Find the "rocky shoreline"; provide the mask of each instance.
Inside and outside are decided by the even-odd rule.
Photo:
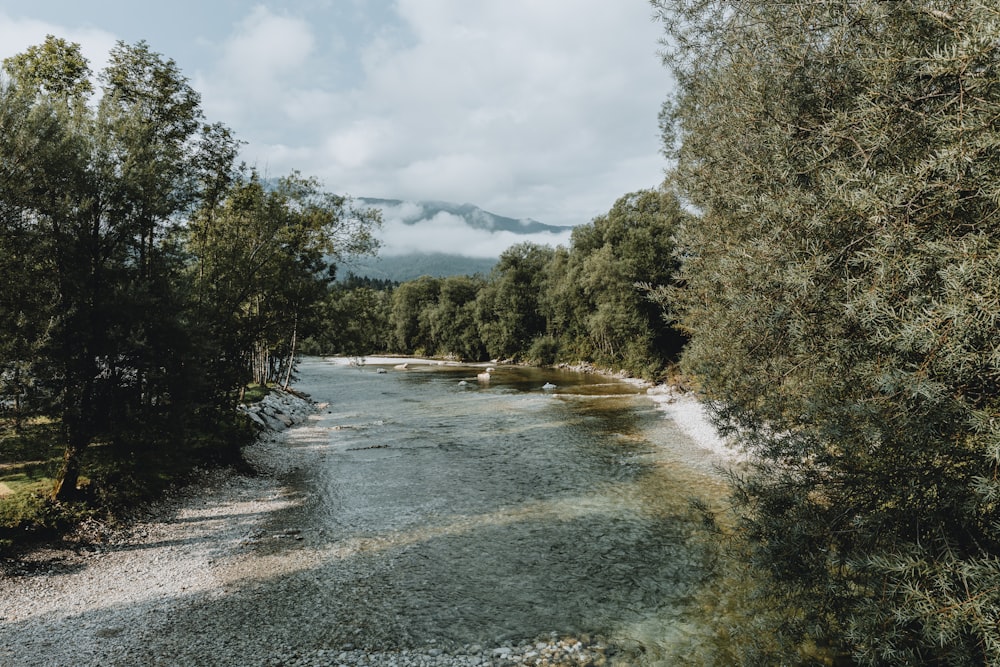
[[[536,640],[490,648],[475,644],[452,650],[428,647],[395,651],[371,651],[346,647],[341,650],[320,650],[273,660],[270,664],[291,667],[478,667],[602,667],[609,664],[609,650],[602,642],[594,642],[587,638],[561,638],[549,635],[540,637]]]

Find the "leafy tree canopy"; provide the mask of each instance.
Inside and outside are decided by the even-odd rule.
[[[673,184],[698,215],[678,230],[684,288],[673,293],[691,340],[684,362],[701,380],[720,423],[732,429],[757,462],[735,485],[751,559],[768,576],[770,594],[803,612],[775,631],[777,656],[744,655],[745,660],[803,661],[802,647],[826,644],[866,664],[988,664],[1000,656],[998,537],[1000,443],[996,317],[1000,310],[1000,232],[996,222],[1000,192],[1000,12],[994,4],[971,0],[927,1],[803,0],[775,3],[728,0],[653,1],[666,27],[665,56],[679,87],[662,114],[666,151],[678,162]],[[748,624],[746,650],[763,650]]]

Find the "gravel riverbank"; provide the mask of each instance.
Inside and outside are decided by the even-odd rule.
[[[224,594],[228,583],[221,565],[258,533],[263,518],[291,503],[278,482],[278,475],[299,463],[295,454],[281,447],[286,426],[307,419],[315,406],[292,394],[273,395],[253,414],[274,422],[247,451],[247,457],[262,473],[251,478],[227,469],[201,472],[195,482],[136,512],[128,528],[114,530],[93,521],[61,543],[32,551],[17,560],[0,563],[0,664],[11,667],[134,664],[127,657],[141,651],[148,631],[175,613],[182,613],[187,600]],[[202,664],[226,664],[208,654]]]
[[[16,562],[3,563],[0,575],[0,664],[12,667],[45,666],[179,665],[416,666],[601,665],[625,664],[600,637],[569,637],[551,633],[510,645],[420,646],[386,652],[340,640],[325,648],[304,649],[287,638],[297,636],[287,628],[322,617],[331,603],[346,608],[365,604],[364,591],[345,587],[334,603],[327,597],[311,595],[308,573],[318,558],[326,557],[322,536],[310,534],[314,527],[280,523],[307,502],[281,480],[314,466],[325,457],[320,438],[308,428],[318,406],[287,394],[258,417],[268,428],[245,456],[261,473],[251,478],[226,469],[204,472],[196,482],[151,507],[143,508],[129,528],[115,532],[93,523],[67,542],[32,552]],[[272,625],[260,625],[260,609],[247,613],[276,569],[302,579],[301,591],[286,609],[274,608]],[[242,615],[259,620],[240,628],[240,641],[228,641],[213,629],[216,622],[239,627]],[[304,423],[301,427],[285,432],[288,423]]]

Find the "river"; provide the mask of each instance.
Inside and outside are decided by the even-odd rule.
[[[0,570],[0,664],[16,666],[103,665],[297,667],[504,667],[515,665],[649,666],[683,664],[701,634],[692,605],[711,598],[700,516],[690,508],[692,499],[719,506],[726,493],[707,437],[693,440],[682,431],[697,420],[672,421],[639,386],[587,374],[502,366],[485,383],[476,379],[483,367],[414,363],[397,370],[392,361],[351,366],[344,360],[305,359],[296,384],[319,404],[313,415],[301,400],[285,403],[305,421],[276,436],[267,434],[244,451],[261,474],[246,476],[234,470],[209,469],[153,507],[138,508],[146,519],[117,529],[96,523],[81,541],[39,549]]]
[[[293,476],[302,500],[273,530],[289,525],[323,536],[326,552],[310,569],[310,580],[321,588],[308,593],[329,598],[321,635],[328,644],[383,649],[436,645],[448,649],[472,644],[503,645],[550,634],[599,637],[615,647],[621,664],[655,664],[686,629],[683,610],[705,575],[695,533],[698,519],[689,509],[692,497],[714,504],[723,494],[711,454],[692,441],[635,385],[589,374],[520,367],[498,367],[488,382],[478,381],[476,367],[411,363],[406,370],[369,363],[359,366],[314,359],[303,362],[296,386],[328,405],[312,423],[289,434],[290,446],[321,448],[321,465]],[[295,548],[271,541],[261,549]]]

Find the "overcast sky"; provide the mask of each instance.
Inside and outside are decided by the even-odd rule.
[[[328,190],[356,196],[471,203],[498,214],[559,225],[577,225],[607,211],[621,194],[659,184],[666,164],[659,152],[657,114],[671,83],[657,56],[660,27],[652,21],[648,0],[269,0],[257,3],[234,0],[32,0],[0,0],[0,59],[12,55],[52,34],[80,43],[94,70],[100,70],[113,43],[146,40],[152,49],[174,60],[201,95],[207,119],[228,124],[246,144],[244,158],[272,177],[294,169],[320,178]]]

